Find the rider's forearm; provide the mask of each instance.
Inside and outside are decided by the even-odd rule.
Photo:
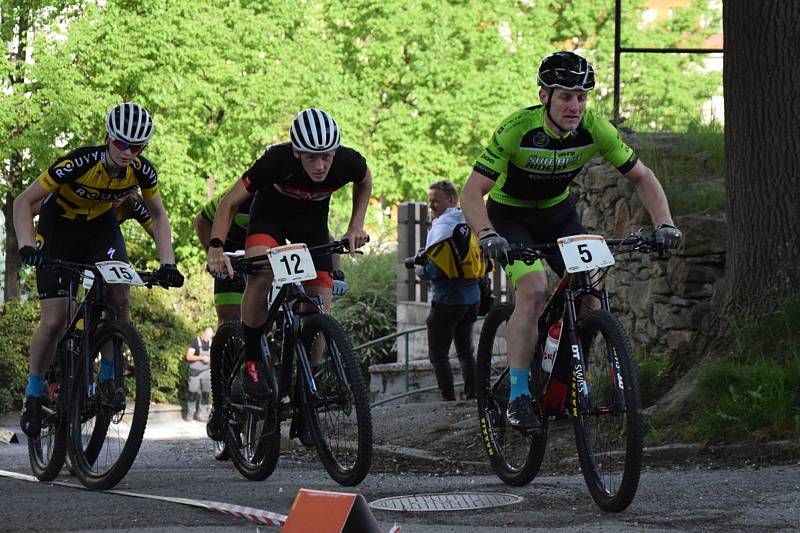
[[[462,191],[461,202],[462,211],[469,225],[476,233],[479,237],[484,234],[494,229],[489,219],[485,203],[483,197],[483,193],[475,180],[469,178]]]
[[[354,183],[353,198],[353,207],[349,227],[351,229],[361,229],[364,225],[366,213],[371,195],[372,187],[372,178],[368,169],[365,178],[359,183]]]
[[[233,204],[227,194],[220,200],[215,213],[213,222],[209,231],[209,241],[214,238],[220,239],[223,243],[229,231],[233,218],[234,210],[239,206]],[[207,242],[203,246],[208,249]],[[198,236],[201,234],[198,229]]]
[[[646,176],[639,180],[636,185],[638,194],[650,216],[654,225],[663,224],[667,224],[674,225],[670,211],[668,201],[660,183],[653,173],[649,171],[649,176]]]
[[[165,210],[152,210],[151,215],[153,222],[152,226],[154,239],[161,264],[175,264],[175,258],[172,243],[170,224]]]
[[[208,250],[208,244],[211,237],[212,224],[201,213],[196,216],[194,223],[195,230],[200,243],[204,250]]]
[[[19,197],[14,201],[13,208],[13,222],[17,240],[19,247],[28,246],[35,246],[35,232],[33,222],[33,215],[30,203],[25,201],[23,197]]]

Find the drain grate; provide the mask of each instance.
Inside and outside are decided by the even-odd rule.
[[[511,505],[523,501],[522,497],[510,494],[498,493],[487,493],[461,492],[459,493],[443,493],[399,496],[380,499],[369,503],[370,507],[381,510],[422,512],[433,511],[449,511],[468,510]]]

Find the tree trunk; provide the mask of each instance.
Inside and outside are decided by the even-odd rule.
[[[726,292],[720,299],[723,314],[733,312],[756,318],[769,313],[787,296],[800,294],[800,194],[800,146],[797,135],[797,126],[800,122],[800,71],[797,67],[796,55],[800,41],[800,2],[784,0],[723,0],[723,24],[725,40],[724,73],[727,212],[729,222],[728,253],[726,263]]]
[[[21,265],[20,257],[18,251],[18,246],[13,224],[13,196],[11,192],[7,192],[3,209],[3,214],[5,218],[5,222],[4,226],[5,232],[5,252],[4,295],[5,300],[10,300],[19,297],[21,291],[19,273]]]
[[[17,151],[0,171],[0,182],[5,184],[6,192],[2,208],[5,219],[5,246],[4,299],[9,300],[19,297],[21,290],[19,274],[21,263],[18,251],[18,244],[13,224],[13,201],[16,193],[22,186],[22,157]],[[17,34],[17,41],[14,48],[10,49],[9,57],[13,67],[10,74],[10,82],[14,91],[21,91],[25,82],[21,65],[25,62],[33,13],[32,9],[19,9],[16,20]]]

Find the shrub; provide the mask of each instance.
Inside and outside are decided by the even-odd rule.
[[[131,292],[131,305],[132,321],[142,336],[150,356],[152,401],[157,403],[182,401],[185,397],[186,385],[186,366],[184,358],[189,341],[206,325],[214,325],[216,321],[212,299],[212,279],[200,266],[187,274],[185,287],[170,290],[133,288]],[[19,408],[16,402],[22,397],[27,380],[28,358],[31,336],[39,321],[39,308],[37,299],[26,301],[14,300],[6,302],[3,313],[0,317],[0,352],[2,359],[0,366],[0,412]]]
[[[342,263],[349,289],[346,295],[334,298],[332,314],[342,324],[354,347],[372,340],[395,332],[396,328],[396,263],[396,255],[392,252],[372,252],[353,258],[344,255]],[[386,342],[358,351],[357,356],[364,369],[370,365],[394,360],[393,342]]]
[[[34,300],[23,301],[19,299],[14,299],[6,302],[0,315],[0,329],[3,333],[0,337],[0,352],[2,359],[0,366],[0,413],[20,409],[21,401],[27,381],[28,361],[30,342],[32,333],[38,323],[38,301]]]
[[[713,362],[705,371],[700,381],[700,395],[707,408],[701,413],[696,426],[697,434],[704,438],[716,440],[745,437],[760,439],[800,435],[800,332],[796,326],[800,320],[800,298],[795,296],[785,299],[774,314],[759,321],[735,319],[730,323],[735,347],[729,360]]]

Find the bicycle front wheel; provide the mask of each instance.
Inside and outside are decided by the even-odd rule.
[[[605,310],[595,310],[579,323],[578,330],[583,353],[585,387],[581,387],[578,374],[573,373],[573,394],[577,394],[577,410],[574,427],[579,458],[583,475],[592,497],[601,509],[612,512],[622,511],[630,505],[637,491],[642,461],[643,421],[637,368],[632,358],[630,344],[621,325],[615,317]]]
[[[317,314],[304,319],[302,337],[311,362],[316,393],[303,387],[304,397],[304,416],[310,430],[322,463],[332,478],[340,484],[346,486],[355,486],[365,478],[371,465],[372,445],[372,430],[371,415],[363,378],[351,345],[339,323],[329,315]]]
[[[215,412],[220,413],[223,439],[225,446],[219,455],[215,447],[215,457],[221,460],[221,453],[227,453],[239,472],[247,479],[257,481],[263,480],[272,474],[277,464],[280,450],[280,434],[276,409],[271,401],[256,401],[243,393],[241,373],[244,357],[244,344],[240,321],[230,321],[223,324],[217,331],[212,342],[211,355],[212,394]]]
[[[112,488],[126,475],[136,458],[143,438],[149,413],[150,393],[150,378],[149,357],[139,333],[130,323],[120,320],[101,322],[90,338],[90,367],[87,372],[84,359],[78,362],[76,374],[73,378],[72,400],[69,411],[69,454],[74,473],[85,487],[102,490]],[[103,382],[99,381],[102,358],[113,361],[114,378]]]
[[[63,346],[60,346],[54,362],[45,375],[44,393],[42,397],[41,412],[41,430],[38,436],[28,438],[28,445],[29,459],[34,476],[41,481],[51,481],[57,477],[65,461],[67,446],[66,418],[64,406],[67,387],[67,380],[66,373],[61,371],[61,363],[63,359]]]
[[[533,480],[541,467],[546,445],[546,428],[547,420],[543,420],[542,431],[534,433],[523,432],[511,427],[506,418],[506,411],[510,388],[508,368],[506,366],[507,356],[505,336],[506,325],[514,309],[510,304],[502,304],[495,307],[486,315],[480,336],[477,354],[477,397],[481,435],[492,466],[498,477],[507,484],[514,486],[523,486]],[[505,368],[501,371],[495,371],[492,364],[492,357],[499,358]],[[539,393],[532,386],[531,390],[534,395]]]

